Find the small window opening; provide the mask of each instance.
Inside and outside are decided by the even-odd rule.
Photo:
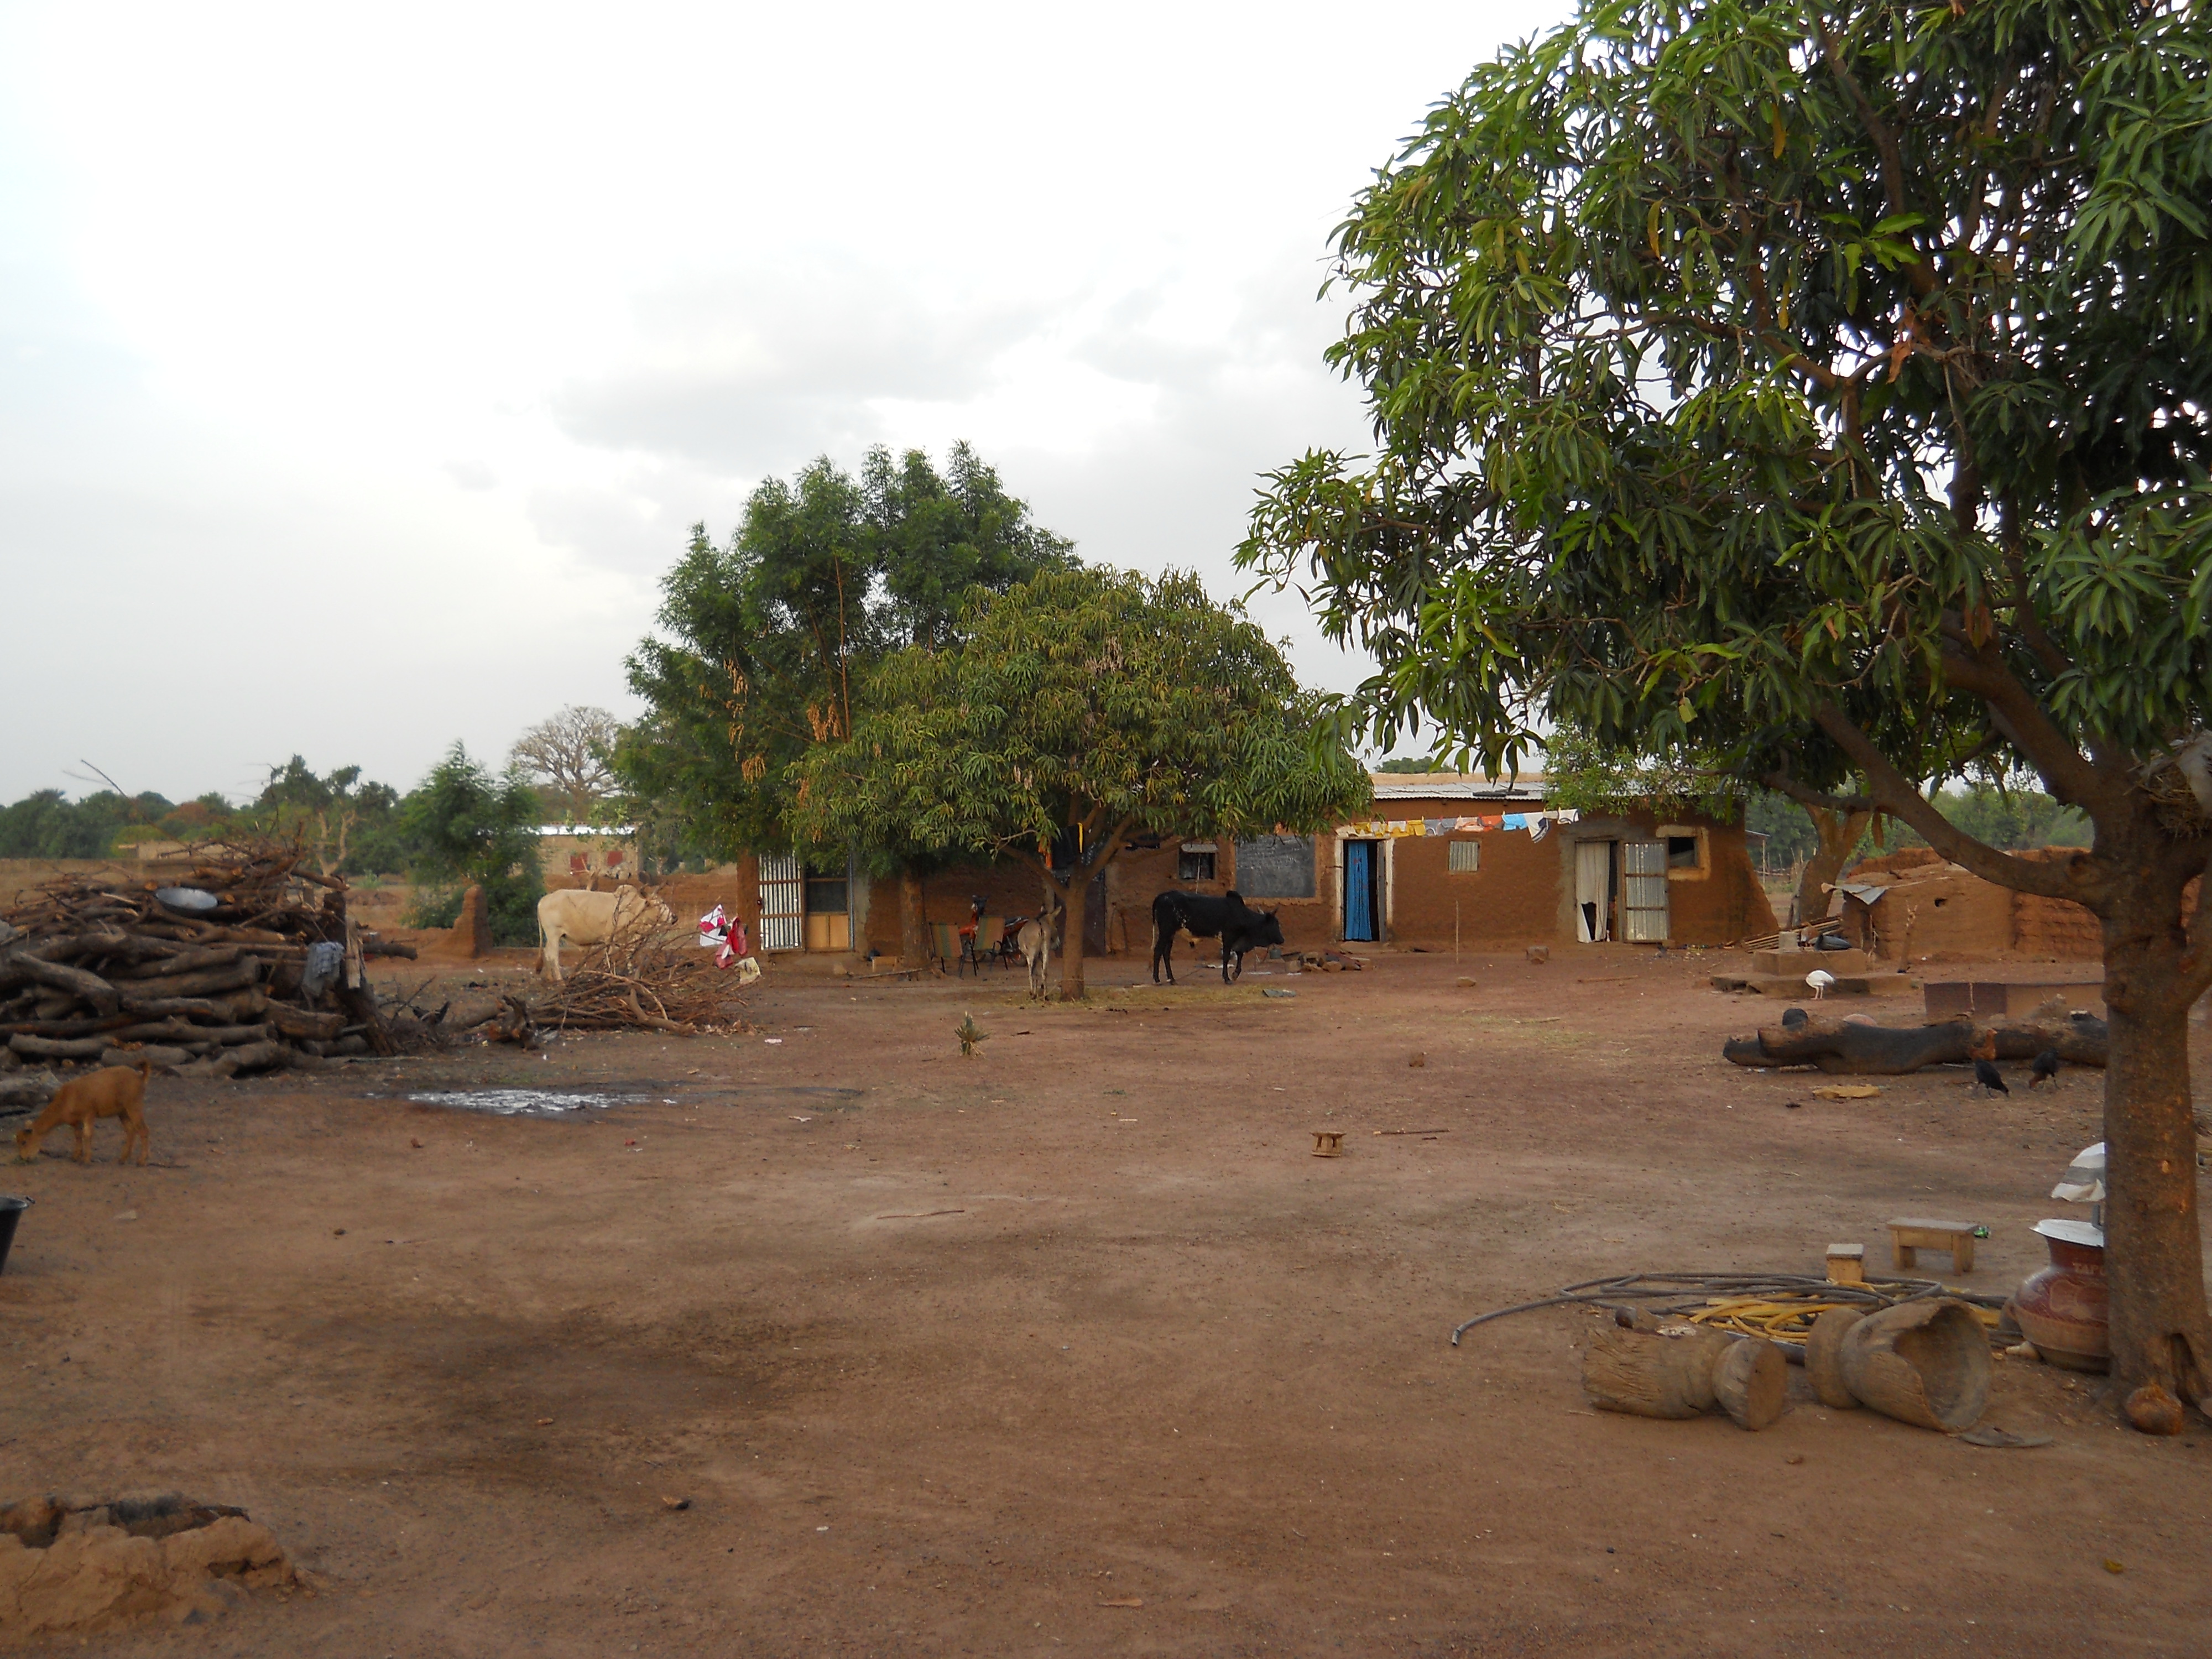
[[[1474,872],[1480,868],[1480,842],[1473,839],[1455,840],[1448,842],[1448,873]]]
[[[1179,852],[1178,860],[1177,879],[1183,882],[1213,882],[1216,878],[1216,853],[1212,851],[1194,851],[1186,849]]]
[[[1698,838],[1694,836],[1669,836],[1666,842],[1668,866],[1670,869],[1694,870],[1699,866],[1698,852]]]

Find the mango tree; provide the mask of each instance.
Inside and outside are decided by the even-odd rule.
[[[631,817],[661,836],[725,856],[793,850],[791,769],[815,746],[849,736],[855,690],[888,649],[947,640],[959,601],[972,587],[1002,588],[1038,571],[1072,565],[1073,544],[1035,524],[1025,504],[1006,494],[995,471],[960,443],[941,476],[924,452],[870,451],[858,480],[822,457],[789,480],[767,479],[748,498],[741,524],[723,546],[696,525],[686,552],[664,580],[659,635],[642,641],[627,662],[630,687],[648,706],[614,748],[614,763]],[[912,961],[927,954],[918,866],[903,839],[823,849],[900,875],[902,954]]]
[[[977,592],[960,617],[954,645],[911,647],[886,659],[860,696],[849,741],[817,747],[793,770],[800,800],[796,821],[824,844],[904,842],[945,856],[1009,857],[1030,865],[1062,919],[1061,991],[1080,996],[1087,889],[1138,836],[1238,836],[1322,829],[1369,803],[1367,778],[1342,747],[1311,739],[1322,712],[1319,698],[1301,690],[1280,651],[1237,609],[1214,605],[1194,576],[1171,573],[1158,580],[1088,568],[1046,573],[996,595]]]
[[[2112,1047],[2106,1082],[2112,1342],[2123,1394],[2152,1383],[2212,1404],[2187,1042],[2187,1010],[2212,983],[2212,930],[2186,897],[2212,855],[2212,22],[2187,0],[1972,0],[1972,3],[1588,3],[1574,22],[1479,67],[1357,200],[1337,239],[1334,272],[1356,304],[1334,362],[1365,385],[1379,453],[1368,459],[1313,453],[1271,477],[1241,556],[1316,592],[1334,631],[1380,659],[1361,707],[1385,740],[1419,713],[1495,763],[1560,720],[1638,750],[1688,741],[1729,754],[1738,775],[1844,817],[1875,811],[1912,826],[1942,855],[2009,889],[2081,902],[2102,921]],[[1929,792],[1979,769],[2030,770],[2094,826],[2091,848],[2049,862],[2017,859],[1961,830]]]

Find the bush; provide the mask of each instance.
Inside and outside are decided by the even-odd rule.
[[[518,770],[495,775],[457,742],[424,781],[399,806],[401,826],[415,850],[414,872],[430,887],[410,913],[413,926],[452,926],[467,885],[484,888],[489,926],[495,943],[532,945],[537,943],[536,902],[544,891],[535,830],[539,812],[535,793]]]

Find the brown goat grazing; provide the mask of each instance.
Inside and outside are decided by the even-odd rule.
[[[125,1135],[118,1163],[127,1162],[135,1143],[140,1165],[147,1164],[151,1139],[143,1115],[143,1091],[152,1063],[142,1062],[137,1067],[110,1066],[64,1085],[33,1122],[18,1130],[15,1139],[17,1158],[27,1163],[38,1158],[42,1136],[64,1122],[74,1127],[76,1137],[74,1160],[82,1164],[90,1162],[94,1124],[99,1118],[119,1117]]]

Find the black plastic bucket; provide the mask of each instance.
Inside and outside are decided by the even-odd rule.
[[[21,1215],[33,1201],[29,1199],[17,1196],[0,1195],[0,1272],[3,1272]]]

